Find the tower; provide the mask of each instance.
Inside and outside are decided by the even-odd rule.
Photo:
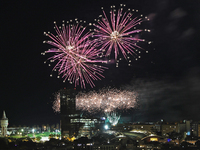
[[[71,119],[77,118],[75,119],[79,119],[80,115],[78,111],[76,111],[76,89],[70,88],[66,89],[63,89],[59,90],[60,94],[60,109],[61,133],[62,137],[68,137],[76,136],[78,132],[79,128],[79,123],[73,123],[72,124]]]
[[[6,116],[5,111],[3,111],[3,115],[1,121],[1,131],[3,137],[4,135],[4,138],[7,134],[8,118]]]

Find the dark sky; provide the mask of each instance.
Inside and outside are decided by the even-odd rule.
[[[109,69],[104,72],[105,79],[95,82],[96,86],[95,89],[109,86],[130,88],[139,91],[140,97],[138,111],[133,114],[134,120],[155,121],[161,118],[168,120],[174,120],[187,119],[200,120],[200,43],[200,0],[178,0],[174,1],[166,0],[125,0],[121,1],[117,0],[78,0],[56,1],[8,1],[0,2],[1,18],[1,60],[1,79],[0,112],[5,110],[11,126],[14,125],[38,125],[47,123],[51,124],[59,122],[59,115],[54,113],[52,109],[53,93],[64,87],[71,86],[67,83],[63,83],[61,79],[49,76],[52,68],[43,63],[49,57],[40,54],[50,47],[42,42],[48,38],[43,35],[44,30],[54,32],[54,21],[61,24],[62,20],[67,20],[77,18],[91,22],[100,15],[102,5],[107,11],[112,4],[117,6],[123,2],[129,7],[135,9],[151,18],[150,22],[144,25],[153,31],[144,37],[154,42],[151,46],[144,45],[143,48],[150,52],[147,54],[142,52],[141,57],[138,61],[132,61],[132,66],[128,67],[127,62],[122,61],[117,69],[114,64],[110,64]],[[90,86],[86,88],[90,91]]]

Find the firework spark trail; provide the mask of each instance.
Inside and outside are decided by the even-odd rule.
[[[137,35],[137,33],[143,31],[139,29],[135,29],[136,26],[142,22],[142,18],[137,19],[139,18],[136,17],[132,19],[133,14],[130,11],[128,12],[123,13],[123,8],[122,8],[117,11],[116,15],[116,10],[112,9],[110,13],[110,21],[106,15],[105,11],[103,9],[103,13],[104,17],[95,24],[94,25],[96,28],[93,36],[98,38],[97,43],[99,44],[95,45],[101,47],[102,50],[107,50],[106,55],[107,56],[111,55],[112,48],[113,50],[114,48],[115,58],[116,60],[119,54],[120,49],[125,59],[126,58],[127,60],[127,53],[129,53],[133,55],[135,52],[136,48],[142,48],[136,44],[136,43],[140,41],[144,41],[143,39],[139,39]]]
[[[54,53],[56,54],[48,59],[52,62],[57,61],[58,61],[54,68],[53,69],[54,71],[58,70],[58,74],[61,75],[62,73],[62,79],[63,77],[65,82],[67,80],[71,83],[75,83],[75,86],[80,84],[82,88],[85,88],[85,80],[91,87],[95,86],[93,82],[93,80],[100,80],[102,76],[103,77],[104,77],[102,74],[104,70],[108,68],[95,64],[98,63],[106,63],[106,61],[99,60],[99,56],[101,55],[102,51],[98,49],[95,48],[95,43],[93,42],[89,39],[92,35],[92,33],[88,32],[84,34],[85,30],[85,26],[83,29],[79,24],[75,25],[66,25],[65,27],[64,23],[60,29],[56,24],[55,26],[55,30],[57,34],[56,37],[54,34],[45,32],[44,34],[49,37],[53,41],[46,41],[43,43],[47,43],[55,47],[43,53]]]
[[[116,115],[118,114],[115,112],[108,112],[110,113],[105,113],[107,117],[107,118],[112,125],[116,125],[118,122],[120,118],[120,115]]]
[[[136,105],[137,92],[123,90],[111,89],[104,89],[97,92],[81,93],[78,94],[76,100],[76,106],[77,110],[88,111],[86,112],[93,113],[102,111],[106,113],[108,112],[112,112],[119,109],[122,110],[126,110],[132,108],[134,108]]]
[[[60,93],[58,93],[60,92],[56,93],[54,97],[55,99],[53,103],[53,106],[52,107],[54,111],[54,112],[58,113],[56,112],[60,112]]]

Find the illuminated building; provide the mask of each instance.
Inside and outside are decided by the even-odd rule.
[[[186,132],[186,127],[185,123],[178,123],[178,133],[182,133]]]
[[[70,120],[71,123],[74,124],[72,123],[77,123],[81,124],[80,129],[79,127],[79,132],[78,137],[81,137],[86,136],[90,138],[90,135],[94,134],[94,133],[97,129],[96,130],[97,125],[99,128],[99,124],[100,126],[104,126],[102,125],[106,123],[104,122],[106,121],[102,120],[96,118],[86,117],[82,117],[78,118],[75,118]]]
[[[142,140],[147,141],[145,142],[158,141],[163,137],[157,135],[151,135],[147,136],[141,139]]]
[[[186,138],[186,136],[199,137],[200,135],[200,129],[199,125],[200,126],[198,122],[194,121],[190,120],[192,121],[184,120],[183,123],[178,124],[178,128],[179,128],[178,132],[181,133],[186,133],[184,134]]]
[[[133,130],[135,131],[139,130],[137,131],[141,131],[142,129],[142,131],[153,132],[153,128],[156,126],[153,124],[132,124],[134,125],[130,125]]]
[[[178,125],[174,124],[162,124],[162,129],[161,133],[162,131],[162,136],[167,136],[167,133],[174,132],[172,131],[178,132]]]
[[[198,137],[198,122],[192,121],[190,125],[191,126],[190,130],[191,128],[191,136]]]
[[[5,111],[3,111],[3,115],[1,121],[1,134],[4,138],[7,134],[7,130],[8,122],[8,118],[6,116]]]
[[[191,131],[190,130],[190,121],[186,120],[188,121],[185,121],[186,127],[186,131],[187,135],[190,135]]]

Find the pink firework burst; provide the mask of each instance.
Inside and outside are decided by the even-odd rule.
[[[79,93],[76,98],[76,107],[79,111],[80,110],[86,111],[90,113],[94,113],[99,111],[103,111],[104,113],[108,113],[113,112],[118,109],[125,110],[132,108],[134,108],[137,104],[137,100],[136,102],[137,97],[137,93],[133,91],[122,90],[112,89],[104,89],[97,92],[93,91],[88,93]]]
[[[130,10],[124,13],[123,12],[123,8],[121,8],[117,11],[115,8],[115,6],[111,6],[112,10],[110,12],[110,20],[107,16],[104,10],[103,9],[103,14],[104,16],[100,19],[102,20],[98,20],[97,24],[94,24],[95,27],[94,32],[94,37],[97,37],[97,43],[99,43],[95,46],[101,47],[101,49],[106,51],[106,56],[107,56],[111,55],[112,51],[113,50],[114,50],[115,60],[118,57],[120,50],[126,60],[127,58],[127,54],[129,53],[133,55],[134,54],[136,49],[141,47],[137,45],[137,42],[141,41],[145,41],[144,40],[139,38],[138,33],[139,33],[143,30],[137,29],[136,30],[136,26],[142,22],[142,18],[136,18],[138,17],[133,18],[133,14]],[[134,11],[136,10],[131,10]]]
[[[54,71],[58,71],[58,74],[62,76],[63,79],[64,77],[64,83],[67,79],[70,83],[75,83],[75,87],[80,84],[82,88],[85,88],[85,80],[91,87],[95,86],[93,82],[93,80],[100,80],[102,76],[103,77],[102,73],[106,68],[102,66],[97,64],[98,63],[106,63],[105,61],[99,60],[99,57],[101,57],[101,50],[94,48],[96,47],[94,42],[90,40],[92,33],[84,31],[86,27],[83,27],[78,24],[74,25],[66,25],[66,27],[63,23],[62,27],[57,27],[59,26],[55,25],[55,30],[57,34],[58,35],[55,35],[51,33],[43,33],[51,39],[51,41],[46,41],[43,43],[47,43],[55,47],[50,49],[44,53],[54,53],[54,55],[53,56],[49,58],[51,62],[58,61],[53,69]]]

